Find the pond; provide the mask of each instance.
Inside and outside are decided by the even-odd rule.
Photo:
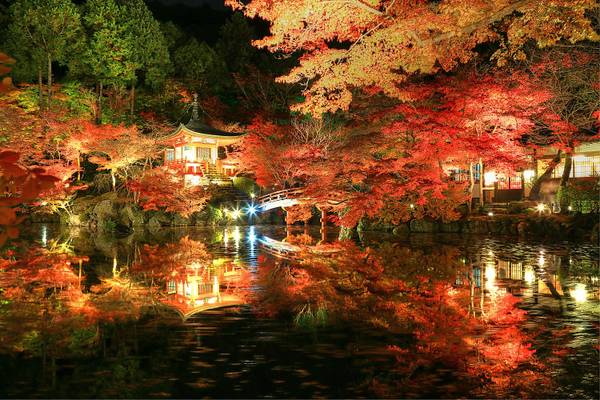
[[[322,233],[318,228],[253,226],[137,231],[130,235],[102,234],[81,230],[64,230],[58,225],[33,225],[21,230],[19,239],[3,250],[0,301],[0,397],[118,397],[305,398],[309,397],[496,398],[516,397],[555,398],[598,398],[599,249],[590,243],[534,243],[514,239],[451,235],[396,237],[379,233],[365,233],[354,241],[337,242],[334,228]]]

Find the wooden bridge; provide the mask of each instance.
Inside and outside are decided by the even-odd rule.
[[[302,197],[304,190],[303,188],[291,188],[277,191],[261,196],[257,198],[257,207],[262,211],[266,211],[280,207],[287,207],[299,204],[309,199]]]
[[[311,198],[304,195],[304,188],[290,188],[277,191],[258,197],[256,202],[257,208],[261,211],[266,211],[280,207],[288,207],[299,204],[311,202]],[[343,201],[328,200],[323,204],[330,207],[341,204]]]
[[[259,242],[263,251],[276,257],[286,259],[293,259],[298,260],[303,252],[318,255],[322,255],[324,256],[336,253],[341,250],[337,248],[331,248],[327,246],[318,245],[297,245],[273,239],[267,236],[263,236],[259,240]]]

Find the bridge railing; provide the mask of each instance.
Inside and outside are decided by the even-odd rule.
[[[292,198],[297,198],[303,194],[303,188],[291,188],[289,189],[285,189],[277,191],[261,196],[257,198],[257,203],[260,205],[275,201],[277,201]]]

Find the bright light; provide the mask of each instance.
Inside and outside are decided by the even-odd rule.
[[[576,155],[572,157],[572,160],[575,161],[580,162],[585,161],[589,158],[584,155]]]
[[[255,215],[257,211],[257,207],[254,205],[249,205],[247,209],[247,214],[251,215]]]
[[[490,213],[489,211],[487,215],[491,217],[495,216],[494,215],[494,213],[490,211]]]
[[[486,280],[485,285],[486,289],[491,292],[495,291],[497,289],[495,284],[496,282],[496,271],[495,264],[491,263],[487,263],[485,269],[485,276]]]
[[[572,211],[573,210],[572,206],[569,205],[568,207],[568,211]]]
[[[254,226],[251,226],[249,230],[248,236],[248,240],[252,243],[256,241],[257,237],[255,233],[255,231]]]
[[[484,173],[484,186],[489,186],[496,182],[497,180],[496,173],[492,171]]]
[[[410,208],[413,209],[415,208],[415,205],[414,204],[410,204]]]
[[[255,193],[251,192],[250,195],[250,196],[253,200],[256,196]]]
[[[239,227],[235,227],[234,231],[233,232],[233,236],[234,240],[238,245],[241,236],[240,233]]]
[[[529,181],[533,180],[533,179],[535,175],[535,171],[530,169],[523,171],[523,176],[525,181]]]
[[[540,253],[540,255],[538,259],[538,265],[543,268],[545,263],[545,258],[543,253]]]
[[[582,303],[586,301],[587,299],[587,290],[584,284],[576,284],[574,289],[571,289],[570,292],[571,297],[578,303]]]
[[[237,209],[230,211],[230,217],[233,219],[238,219],[241,215],[241,210]]]
[[[542,203],[538,203],[536,207],[537,211],[540,213],[544,212],[546,208],[546,205]]]
[[[533,268],[530,266],[526,266],[525,269],[524,275],[524,279],[527,284],[532,284],[535,280],[535,274]]]

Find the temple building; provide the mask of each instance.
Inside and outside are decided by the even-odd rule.
[[[197,95],[194,95],[194,99],[191,118],[187,124],[180,124],[173,133],[163,138],[162,143],[167,146],[164,151],[164,161],[165,165],[177,168],[185,172],[186,183],[193,185],[225,184],[230,182],[229,177],[235,176],[238,170],[238,165],[236,161],[228,160],[227,156],[233,145],[237,143],[245,134],[224,131],[208,126],[200,121],[198,108]]]
[[[503,203],[528,199],[533,182],[543,174],[551,160],[555,157],[556,150],[549,148],[545,148],[536,157],[531,159],[529,167],[512,173],[498,172],[491,168],[483,167],[483,175],[478,164],[473,165],[473,177],[474,183],[472,197],[477,200],[483,194],[484,203]],[[572,165],[569,178],[571,182],[597,181],[600,176],[600,141],[592,140],[581,144],[575,147],[572,158]],[[541,200],[549,204],[555,200],[564,166],[565,155],[563,154],[560,162],[552,172],[551,178],[542,183],[540,192]],[[450,166],[447,171],[454,180],[461,182],[469,182],[469,171],[464,169]]]

